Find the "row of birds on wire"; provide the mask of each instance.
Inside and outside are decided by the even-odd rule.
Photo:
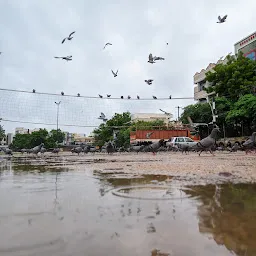
[[[106,98],[111,98],[111,96],[112,95],[108,94],[107,93]],[[128,94],[127,99],[131,99],[133,98],[129,95]],[[157,99],[158,99],[157,97],[153,95],[152,98],[156,100]],[[99,93],[98,97],[99,95],[99,98],[104,98],[102,94],[101,96]],[[78,92],[77,97],[81,97],[81,94],[79,93]],[[120,99],[125,99],[124,96],[120,96]],[[36,90],[34,89],[31,91],[34,93],[36,93]],[[136,98],[137,98],[139,101],[140,97],[138,94]],[[63,96],[65,95],[63,91],[61,93],[62,97]],[[169,99],[172,99],[172,97],[170,94]]]

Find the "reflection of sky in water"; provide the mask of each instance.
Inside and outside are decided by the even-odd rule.
[[[56,124],[56,111],[57,107],[55,103],[61,101],[59,115],[59,124],[70,124],[76,126],[98,126],[102,121],[97,119],[102,111],[104,112],[107,118],[111,118],[116,112],[121,113],[127,111],[134,113],[162,113],[158,110],[161,108],[174,114],[177,109],[175,109],[176,104],[178,104],[180,100],[155,100],[149,101],[125,100],[119,99],[115,100],[95,98],[71,97],[56,95],[48,95],[27,93],[3,91],[0,91],[0,117],[4,119],[37,123]],[[13,127],[24,126],[23,124],[15,123]],[[182,103],[185,104],[192,103],[189,99]]]

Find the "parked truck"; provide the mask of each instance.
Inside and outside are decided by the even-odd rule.
[[[130,132],[130,144],[135,144],[139,142],[154,142],[163,139],[167,141],[173,137],[189,137],[195,141],[199,141],[200,139],[199,135],[195,132],[190,130],[191,129],[174,129],[172,130],[139,130],[132,132]]]

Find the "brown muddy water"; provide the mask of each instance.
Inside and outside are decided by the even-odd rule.
[[[0,168],[0,256],[7,256],[77,256],[125,255],[174,256],[214,256],[218,255],[227,256],[231,255],[256,256],[256,184],[235,184],[196,186],[180,186],[176,183],[172,185],[172,177],[157,175],[130,176],[122,173],[106,173],[75,170],[70,171],[65,167],[57,169],[33,166],[21,166],[9,164]]]

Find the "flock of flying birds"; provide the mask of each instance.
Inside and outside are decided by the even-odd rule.
[[[165,60],[165,58],[161,57],[153,56],[151,52],[148,57],[148,63],[153,64],[160,60]],[[63,39],[61,43],[64,44],[67,40],[70,41],[72,40],[76,31],[73,31],[73,32]],[[58,59],[62,59],[68,61],[72,61],[72,55],[68,55],[70,56],[55,56],[54,58]],[[218,16],[218,19],[217,23],[222,23],[226,22],[227,16],[226,14],[225,16],[221,17],[222,16]],[[148,79],[144,80],[148,85],[152,85],[152,84],[154,80],[152,79]],[[112,69],[111,71],[115,79],[116,76],[117,78],[118,73],[118,69],[115,73]],[[112,43],[108,42],[104,45],[103,50],[108,46],[112,46]],[[109,94],[107,94],[107,98],[109,98],[112,96]],[[127,99],[131,99],[131,97],[132,96],[128,95]],[[157,97],[152,95],[153,99],[157,99]],[[98,96],[101,98],[103,98],[103,96],[99,94]],[[64,92],[61,92],[61,95],[64,96]],[[34,93],[36,92],[34,88],[32,92]],[[81,96],[78,92],[77,96],[79,97]],[[137,95],[137,99],[140,99],[139,95]],[[124,99],[124,95],[119,98]],[[169,99],[171,99],[171,95],[170,94]],[[0,52],[0,56],[2,53],[3,52]],[[166,44],[168,45],[168,41]]]

